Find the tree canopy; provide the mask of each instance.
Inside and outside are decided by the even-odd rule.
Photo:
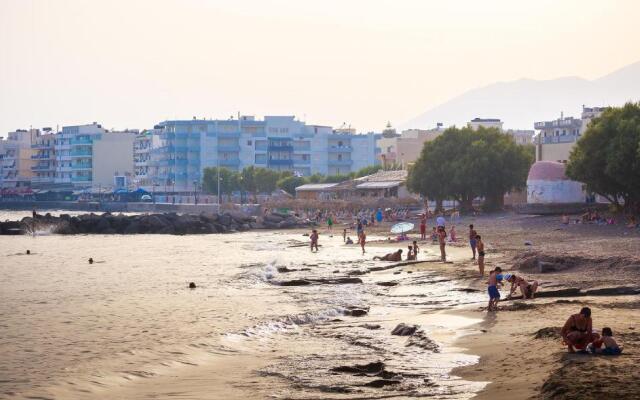
[[[618,205],[624,204],[628,211],[636,213],[640,212],[640,103],[628,103],[622,107],[606,109],[600,116],[592,120],[583,136],[579,140],[570,155],[566,173],[572,179],[586,184],[587,190],[601,195]]]
[[[433,141],[426,142],[418,159],[410,169],[407,183],[410,190],[440,202],[446,199],[453,199],[459,202],[462,208],[466,210],[471,209],[473,198],[485,197],[485,207],[489,209],[502,208],[504,194],[511,190],[525,187],[527,174],[533,160],[530,149],[515,143],[511,137],[494,128],[480,128],[476,131],[468,127],[461,128],[451,127]]]

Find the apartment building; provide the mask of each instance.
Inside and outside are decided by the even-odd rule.
[[[575,144],[587,128],[589,122],[594,118],[598,116],[604,111],[605,107],[587,107],[583,106],[582,114],[580,119],[572,117],[566,117],[561,113],[560,118],[550,121],[535,122],[534,127],[538,132],[534,140],[536,147],[536,161],[553,161],[566,163]]]
[[[33,173],[31,180],[31,187],[35,189],[52,187],[55,183],[56,170],[55,149],[55,144],[56,136],[51,128],[43,128],[42,133],[38,132],[32,139],[31,148],[34,152],[31,156],[32,162],[31,169]]]
[[[500,119],[494,118],[475,118],[466,124],[472,129],[476,131],[479,127],[490,128],[496,128],[501,131],[503,130],[503,123]]]
[[[303,176],[319,173],[325,175],[345,174],[376,163],[376,135],[372,133],[360,135],[333,129],[328,126],[312,125],[296,120],[294,116],[265,116],[263,120],[257,120],[252,116],[242,116],[236,119],[222,120],[174,120],[161,123],[160,146],[151,152],[151,170],[158,172],[153,181],[158,185],[172,185],[177,190],[191,190],[201,181],[203,169],[209,167],[223,167],[238,171],[248,166],[253,166],[291,172]]]
[[[153,183],[153,177],[157,172],[152,165],[152,152],[154,148],[160,148],[161,144],[160,137],[161,129],[156,128],[144,130],[135,137],[133,151],[134,167],[133,184],[137,187],[141,187],[147,190],[152,190]]]
[[[384,137],[384,134],[378,139],[377,146],[381,150],[378,157],[383,165],[398,165],[405,169],[415,162],[419,157],[425,143],[433,140],[443,133],[442,124],[438,124],[436,128],[427,130],[415,129],[411,129],[405,130],[399,135]]]
[[[35,153],[31,146],[35,141],[36,137],[40,135],[40,131],[36,129],[32,129],[26,130],[20,129],[13,132],[9,132],[7,139],[3,141],[2,172],[2,188],[9,188],[29,187],[33,176],[32,163],[32,157]]]

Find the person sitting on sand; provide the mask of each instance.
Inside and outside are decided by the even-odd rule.
[[[402,259],[402,249],[398,249],[397,251],[393,253],[389,253],[381,257],[379,256],[375,256],[372,260],[389,261],[401,261]]]
[[[596,340],[588,345],[587,350],[594,354],[614,355],[618,355],[622,353],[622,348],[618,345],[616,341],[613,337],[613,333],[611,328],[607,327],[602,329],[602,335],[600,339]],[[604,348],[601,347],[604,345]]]
[[[592,333],[592,327],[591,310],[587,307],[583,307],[578,314],[571,315],[566,322],[561,330],[562,337],[570,353],[574,353],[576,349],[585,349],[588,344],[598,339],[599,335]]]
[[[310,246],[312,253],[314,250],[314,248],[317,253],[318,249],[318,243],[319,235],[317,231],[317,230],[313,229],[310,238],[311,241]]]
[[[501,267],[497,267],[492,271],[491,271],[487,282],[488,288],[489,299],[487,311],[491,312],[492,311],[498,311],[497,304],[500,298],[500,293],[497,287],[499,281],[498,276],[502,271]]]
[[[350,245],[354,243],[352,239],[349,237],[347,237],[345,243],[345,244]]]
[[[514,274],[513,274],[506,280],[511,283],[511,288],[508,297],[512,297],[519,287],[521,292],[524,299],[533,299],[538,287],[538,281],[532,281],[532,283],[529,283],[523,278]]]
[[[563,214],[561,220],[562,224],[567,225],[569,224],[569,217],[565,214],[564,216]]]

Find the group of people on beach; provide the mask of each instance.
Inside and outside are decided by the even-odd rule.
[[[571,315],[567,320],[561,330],[561,335],[570,353],[580,352],[585,353],[612,355],[618,355],[622,353],[622,349],[618,344],[613,336],[613,330],[609,327],[604,327],[599,334],[593,330],[593,325],[591,315],[591,309],[588,307],[583,307],[579,313]]]
[[[528,282],[524,277],[513,274],[502,274],[502,267],[497,267],[489,273],[488,282],[487,280],[489,300],[487,311],[498,311],[497,304],[501,297],[500,293],[498,289],[498,285],[502,286],[504,285],[503,281],[509,282],[511,285],[508,297],[508,299],[512,298],[518,289],[520,290],[523,299],[533,299],[539,285],[538,281],[534,281]]]

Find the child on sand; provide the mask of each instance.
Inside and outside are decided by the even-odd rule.
[[[602,334],[601,338],[593,342],[588,345],[587,350],[594,354],[614,355],[618,355],[622,353],[622,348],[618,345],[616,341],[613,337],[613,333],[611,328],[607,327],[602,329]],[[604,348],[601,347],[604,345]]]
[[[413,241],[413,246],[414,260],[417,260],[418,252],[419,252],[419,248],[416,240]]]
[[[343,242],[347,243],[346,242],[347,234],[347,230],[346,227],[343,231]]]
[[[450,241],[453,242],[457,242],[457,235],[455,227],[455,225],[453,225],[450,230]]]
[[[431,239],[434,244],[437,243],[438,239],[438,233],[436,229],[438,228],[434,227],[433,228],[431,236]]]
[[[500,298],[500,294],[497,286],[499,281],[498,276],[502,271],[500,267],[496,267],[493,271],[491,271],[487,282],[488,286],[489,301],[487,311],[498,311],[497,304]]]
[[[318,250],[318,243],[319,235],[317,231],[318,230],[313,229],[311,234],[310,237],[311,242],[310,247],[312,252],[313,252],[315,248],[316,253]]]
[[[408,248],[407,261],[415,260],[415,256],[413,250],[413,246],[409,245]]]
[[[366,236],[366,232],[363,230],[360,236],[360,237],[359,241],[362,249],[362,253],[364,256],[365,252]]]

